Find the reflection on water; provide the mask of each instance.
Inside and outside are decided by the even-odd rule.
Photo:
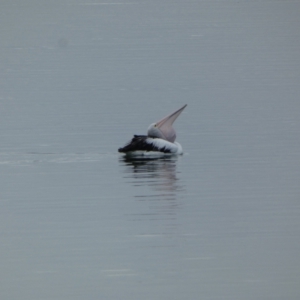
[[[180,183],[176,170],[176,165],[179,157],[152,158],[134,158],[125,156],[120,158],[120,162],[123,162],[126,167],[124,170],[125,176],[123,177],[133,179],[132,184],[135,186],[145,185],[150,187],[154,190],[160,192],[165,192],[169,195],[174,195],[174,198],[177,192],[182,191],[183,188]],[[163,196],[166,194],[160,194]]]
[[[142,158],[144,157],[135,158],[125,156],[120,157],[119,161],[124,173],[124,177],[128,184],[134,187],[134,198],[140,202],[145,202],[149,205],[143,207],[142,212],[135,216],[139,218],[142,215],[150,217],[150,220],[176,220],[176,214],[177,214],[182,202],[180,197],[184,191],[184,185],[181,183],[179,173],[177,170],[177,165],[181,158],[177,157],[151,158]]]

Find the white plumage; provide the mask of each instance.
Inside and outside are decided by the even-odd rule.
[[[147,138],[146,141],[147,143],[151,144],[160,149],[162,149],[164,148],[170,151],[170,153],[175,154],[181,154],[183,153],[182,146],[177,142],[172,143],[162,139],[156,138]]]

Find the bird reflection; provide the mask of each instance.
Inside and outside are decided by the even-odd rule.
[[[178,212],[182,205],[182,197],[184,189],[183,185],[181,183],[179,174],[176,168],[181,157],[168,157],[152,159],[140,157],[141,158],[131,158],[124,156],[119,161],[124,173],[123,179],[134,188],[134,199],[140,203],[147,204],[148,205],[142,205],[142,210],[130,215],[133,221],[139,221],[143,220],[154,221],[156,230],[160,228],[159,232],[164,232],[164,235],[172,235],[177,232],[178,224]],[[149,234],[148,229],[144,232],[141,232],[141,236]],[[155,234],[156,236],[157,232],[150,231],[150,234]],[[163,242],[163,246],[166,246],[166,242]],[[171,246],[167,242],[168,247]]]
[[[124,163],[125,167],[124,172],[129,175],[125,177],[133,179],[132,183],[136,186],[150,186],[153,190],[168,193],[169,196],[174,195],[183,188],[179,184],[179,179],[177,178],[176,165],[179,158],[177,157],[151,158],[136,158],[124,156],[120,158],[120,161]],[[166,196],[166,194],[162,194],[161,196]]]

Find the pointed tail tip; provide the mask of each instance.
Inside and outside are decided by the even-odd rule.
[[[119,154],[120,153],[125,153],[129,151],[125,148],[127,147],[122,147],[118,149]]]

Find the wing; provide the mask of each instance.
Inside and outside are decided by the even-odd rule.
[[[164,140],[157,138],[151,138],[147,136],[143,135],[134,135],[134,136],[130,142],[122,148],[119,148],[118,151],[124,153],[136,151],[144,151],[148,152],[152,151],[154,152],[173,153],[177,151],[177,146],[174,144]]]

